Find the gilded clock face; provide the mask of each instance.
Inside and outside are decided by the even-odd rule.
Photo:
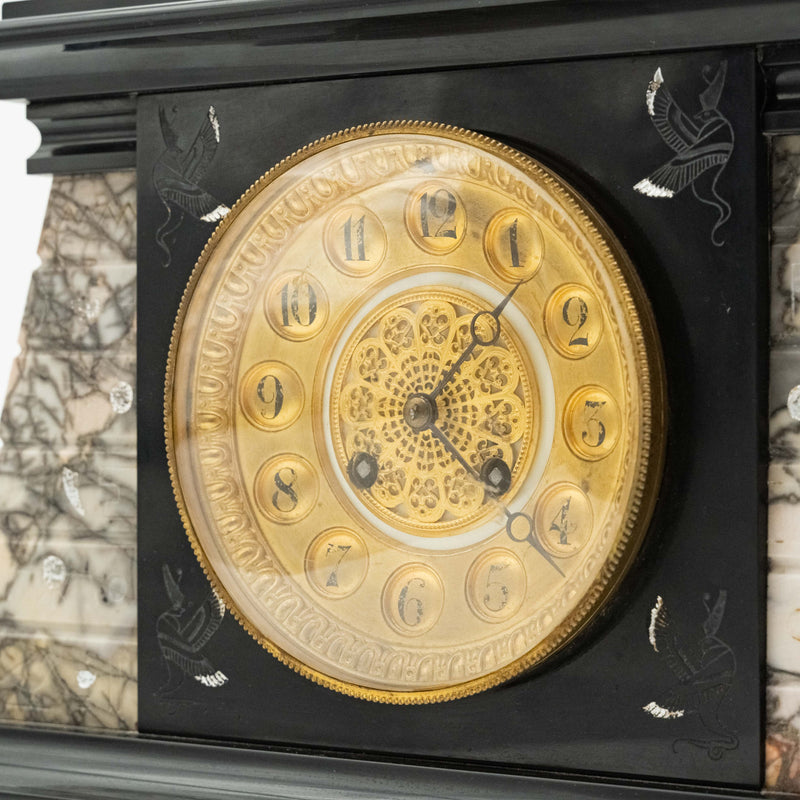
[[[192,276],[175,326],[166,386],[167,446],[176,498],[195,551],[215,587],[248,631],[282,661],[325,686],[367,699],[405,703],[454,699],[492,686],[540,663],[574,637],[605,603],[633,558],[650,516],[660,475],[663,433],[663,390],[658,347],[648,306],[627,257],[588,205],[555,176],[524,155],[477,134],[429,124],[388,123],[346,131],[315,143],[282,162],[249,190],[211,238]]]

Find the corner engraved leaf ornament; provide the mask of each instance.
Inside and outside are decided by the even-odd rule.
[[[635,190],[651,198],[670,199],[690,185],[696,200],[717,210],[717,219],[711,231],[711,242],[718,247],[724,245],[724,239],[719,238],[719,229],[731,216],[731,206],[718,192],[717,183],[733,151],[734,143],[734,131],[729,121],[718,108],[727,73],[727,62],[722,61],[716,71],[707,66],[702,73],[707,87],[699,94],[700,110],[691,116],[683,111],[664,84],[664,79],[661,69],[657,69],[646,91],[647,112],[662,139],[675,153],[672,158],[634,185]]]
[[[159,107],[159,121],[166,149],[158,158],[153,168],[153,183],[159,198],[164,205],[167,215],[166,219],[156,232],[156,242],[164,255],[163,267],[168,267],[171,262],[171,252],[168,237],[174,235],[184,218],[185,213],[203,222],[219,222],[231,209],[199,185],[215,156],[220,140],[220,124],[215,108],[211,105],[192,143],[188,148],[180,146],[180,138],[163,107]],[[172,109],[172,116],[176,115],[176,109]]]
[[[659,720],[675,721],[690,717],[698,719],[706,735],[675,739],[673,751],[681,744],[688,744],[705,750],[709,758],[717,761],[728,751],[738,748],[739,741],[735,733],[720,720],[720,707],[731,686],[736,673],[736,659],[732,649],[718,635],[724,615],[728,591],[720,589],[713,604],[708,593],[703,599],[706,616],[699,626],[671,616],[662,597],[658,596],[650,614],[648,633],[649,642],[653,650],[667,665],[676,679],[675,683],[642,707],[644,712]]]

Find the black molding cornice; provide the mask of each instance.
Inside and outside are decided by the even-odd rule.
[[[762,64],[766,85],[766,97],[762,123],[764,132],[773,135],[793,133],[800,133],[800,43],[791,43],[763,49]]]
[[[69,13],[45,13],[0,21],[0,98],[54,99],[325,78],[357,74],[451,68],[465,65],[494,64],[800,40],[800,0],[675,0],[668,4],[654,0],[298,0],[185,0]]]
[[[136,165],[136,105],[134,95],[125,97],[45,102],[34,102],[28,105],[27,116],[39,129],[41,136],[41,148],[26,162],[29,174],[78,173],[127,169],[134,169]]]
[[[68,798],[107,797],[157,800],[176,797],[209,800],[228,798],[315,800],[363,800],[370,797],[385,800],[408,800],[409,796],[445,800],[529,800],[534,797],[543,800],[688,800],[712,795],[721,800],[761,797],[757,792],[629,783],[585,781],[578,778],[558,778],[521,774],[505,774],[457,769],[434,765],[415,765],[287,752],[109,735],[103,736],[37,730],[0,726],[0,797],[27,797]]]
[[[42,147],[29,163],[30,172],[61,172],[131,168],[135,163],[135,95],[144,93],[335,78],[357,75],[404,72],[750,44],[785,43],[800,39],[800,0],[674,0],[667,5],[659,0],[194,0],[145,4],[139,0],[29,0],[4,5],[5,20],[0,21],[0,97],[29,99],[29,116],[42,132]]]

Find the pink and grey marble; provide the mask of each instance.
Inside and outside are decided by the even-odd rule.
[[[772,237],[772,274],[771,333],[773,345],[800,344],[800,241],[798,237],[798,223],[800,216],[800,136],[787,136],[774,139],[772,157]]]
[[[5,441],[14,441],[17,445],[58,444],[62,447],[88,448],[104,450],[124,448],[136,437],[136,418],[133,412],[135,377],[135,354],[121,353],[112,356],[91,351],[42,352],[28,349],[17,358],[9,383],[11,388],[0,418],[0,436]]]
[[[136,727],[136,612],[135,177],[132,172],[102,175],[57,177],[54,182],[39,250],[42,263],[32,278],[20,335],[20,353],[14,366],[0,420],[0,679],[0,719],[121,730]]]
[[[769,790],[800,794],[800,392],[793,391],[800,383],[800,136],[780,137],[773,141],[772,174],[773,191],[771,341],[768,493],[769,500],[768,529],[767,662],[768,667],[765,784]]]

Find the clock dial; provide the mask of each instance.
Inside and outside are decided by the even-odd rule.
[[[167,447],[176,498],[193,547],[213,584],[247,630],[278,658],[318,683],[365,699],[402,703],[443,701],[486,689],[542,662],[576,636],[605,603],[632,560],[649,521],[660,477],[663,434],[663,390],[659,350],[647,303],[625,254],[587,203],[538,163],[481,135],[428,124],[386,124],[344,131],[297,152],[254,185],[215,232],[191,278],[175,327],[166,382]]]

